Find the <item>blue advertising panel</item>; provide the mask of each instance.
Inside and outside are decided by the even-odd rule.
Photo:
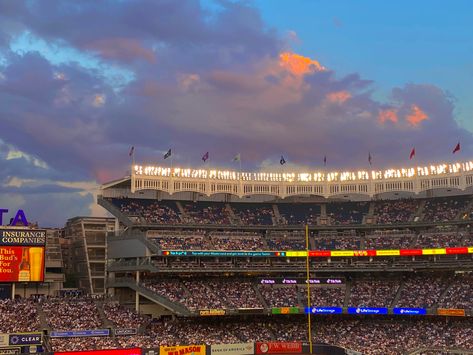
[[[50,333],[50,337],[53,338],[57,338],[78,337],[88,337],[105,336],[109,336],[110,334],[110,330],[108,329],[96,329],[98,330],[94,330],[72,331],[53,331]]]
[[[306,307],[305,310],[305,314],[308,314],[309,312],[312,314],[342,314],[343,309],[341,308],[343,307]]]
[[[426,315],[427,313],[427,309],[423,308],[394,308],[393,310],[393,314],[398,315]]]
[[[348,307],[348,314],[388,314],[388,308],[370,307]]]
[[[38,345],[42,344],[42,333],[11,333],[13,334],[9,334],[9,345],[11,346],[22,345]]]

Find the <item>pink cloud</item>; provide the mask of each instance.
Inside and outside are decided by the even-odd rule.
[[[387,123],[385,122],[389,121],[393,123],[397,123],[398,121],[398,117],[395,109],[388,109],[387,110],[383,110],[379,112],[378,117],[378,121],[382,124]]]
[[[339,104],[343,103],[352,97],[352,95],[347,91],[339,91],[335,92],[332,92],[326,95],[327,98],[330,102]]]
[[[428,115],[420,109],[417,105],[413,104],[411,107],[411,113],[406,116],[406,120],[411,126],[415,127],[419,126],[421,122],[428,119]]]

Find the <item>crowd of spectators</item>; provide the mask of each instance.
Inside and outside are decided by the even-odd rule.
[[[148,321],[148,317],[146,317],[137,313],[132,309],[126,308],[116,301],[108,301],[103,304],[103,310],[106,318],[111,322],[115,328],[130,328],[137,329],[144,325]]]
[[[437,348],[435,354],[441,354],[438,349],[458,348],[468,350],[473,349],[473,324],[470,319],[458,320],[380,317],[348,317],[326,316],[312,319],[312,335],[314,343],[323,343],[337,345],[369,355],[400,355],[419,348]],[[51,339],[54,351],[97,349],[105,349],[137,347],[150,348],[175,345],[235,343],[262,341],[307,341],[307,323],[304,317],[279,317],[270,318],[252,317],[244,319],[216,319],[158,320],[149,325],[147,334],[112,338],[83,338]]]
[[[448,308],[473,309],[473,277],[469,275],[457,275],[452,282],[445,293],[443,294],[438,303],[438,307]]]
[[[239,220],[243,225],[273,225],[273,221],[274,213],[273,209],[271,205],[249,204],[244,204],[240,203],[232,205],[232,209],[234,210],[235,214]]]
[[[363,223],[365,216],[374,217],[377,224],[393,224],[406,223],[414,221],[443,222],[458,219],[469,219],[472,213],[466,209],[471,200],[467,197],[461,196],[425,199],[410,199],[388,200],[369,202],[355,202],[349,201],[324,203],[326,212],[322,215],[322,204],[308,203],[240,203],[175,201],[167,200],[160,201],[143,199],[111,199],[113,203],[126,215],[140,217],[143,222],[161,224],[238,225],[271,225],[275,224],[300,225],[306,224],[317,225],[320,217],[326,223],[333,225],[353,225]],[[374,211],[370,214],[370,206],[374,206]]]
[[[50,328],[54,330],[72,330],[95,329],[100,328],[103,324],[95,300],[88,297],[47,297],[40,300],[41,307],[45,314],[47,322]]]
[[[358,307],[389,307],[393,301],[400,284],[399,281],[393,280],[357,280],[352,286],[350,295],[349,306]]]
[[[298,297],[299,291],[297,285],[284,286],[264,285],[259,285],[258,288],[259,291],[266,303],[269,307],[280,307],[297,306],[301,304]]]
[[[15,300],[5,299],[0,301],[0,333],[26,332],[38,330],[40,326],[39,316],[37,310],[36,299],[19,299]]]
[[[320,205],[315,204],[303,203],[282,203],[278,205],[278,209],[284,223],[288,225],[304,225],[302,224],[316,225],[321,213],[321,209]]]
[[[375,204],[375,210],[376,220],[378,224],[389,224],[406,223],[410,221],[414,214],[418,209],[419,200],[409,199],[402,199],[400,200],[380,201]]]
[[[398,307],[429,308],[435,306],[438,301],[441,294],[447,288],[449,280],[448,278],[440,276],[430,276],[428,277],[420,275],[416,276],[412,276],[404,280],[399,299],[396,305]]]
[[[426,200],[424,211],[424,221],[442,222],[449,221],[456,219],[459,214],[465,209],[467,204],[468,204],[469,200],[464,197],[459,196],[457,197],[446,197]]]
[[[182,223],[174,206],[176,202],[169,201],[168,203],[162,202],[158,202],[151,200],[118,199],[115,203],[119,207],[121,212],[127,215],[134,215],[140,217],[144,222],[152,224],[173,224]]]
[[[231,220],[230,213],[226,208],[225,204],[221,203],[209,202],[197,202],[193,203],[183,203],[183,207],[187,222],[193,224],[209,224],[226,225],[231,224]]]
[[[331,203],[327,204],[327,217],[329,217],[331,225],[343,225],[360,224],[363,222],[363,218],[368,212],[369,202],[339,202],[335,203]]]

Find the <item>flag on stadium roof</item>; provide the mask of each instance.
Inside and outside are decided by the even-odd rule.
[[[327,158],[328,157],[324,156],[324,166],[326,166],[327,162]]]
[[[207,152],[202,156],[202,159],[205,163],[209,158],[209,152]]]
[[[172,155],[172,152],[170,148],[166,153],[165,155],[164,153],[164,159],[166,159]]]
[[[134,148],[135,150],[134,146],[131,146],[129,153],[130,158],[134,153]]]
[[[452,154],[456,154],[455,153],[461,150],[460,142],[458,142],[453,151]]]
[[[280,164],[283,165],[287,162],[286,161],[282,155],[280,159]]]
[[[369,151],[368,161],[371,167],[372,163],[372,157],[370,152]]]
[[[233,158],[233,162],[237,162],[241,161],[241,154],[239,153]]]
[[[415,146],[414,149],[413,147],[409,156],[409,159],[413,159],[413,156],[414,158],[416,153],[415,148]]]

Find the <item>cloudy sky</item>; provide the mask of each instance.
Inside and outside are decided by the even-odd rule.
[[[244,169],[255,170],[277,166],[281,154],[288,162],[284,169],[303,167],[323,168],[323,156],[327,156],[327,169],[367,167],[368,152],[372,154],[374,167],[403,166],[433,162],[472,159],[473,147],[473,16],[470,0],[450,2],[430,0],[389,2],[374,0],[355,1],[269,0],[241,1],[219,0],[140,0],[78,1],[32,0],[31,1],[0,1],[0,208],[25,209],[28,218],[45,226],[61,226],[69,217],[104,213],[94,202],[94,192],[100,183],[123,177],[130,168],[129,148],[134,145],[136,162],[164,164],[163,154],[172,147],[174,165],[202,167],[202,154],[209,152],[211,166],[231,168],[233,156],[240,152]],[[451,151],[459,140],[463,149],[453,156]],[[412,162],[407,158],[413,146],[417,154]]]

